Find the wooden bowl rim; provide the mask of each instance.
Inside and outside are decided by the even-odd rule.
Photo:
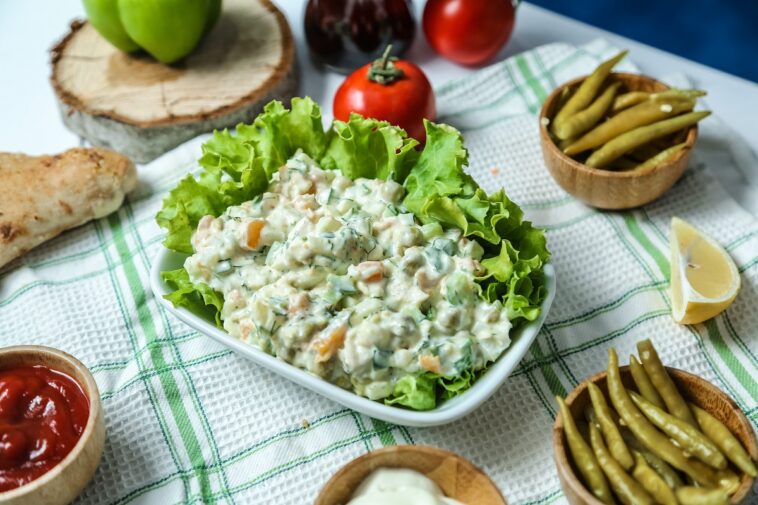
[[[540,138],[547,148],[553,155],[558,157],[574,170],[596,177],[615,179],[625,179],[651,177],[655,174],[672,166],[680,160],[688,151],[692,149],[697,139],[698,129],[697,123],[687,129],[686,146],[668,160],[644,172],[608,170],[590,167],[563,153],[554,142],[548,131],[547,126],[542,120],[547,117],[547,111],[552,107],[553,103],[560,95],[563,89],[581,84],[588,76],[581,76],[556,87],[543,103],[539,115]],[[630,80],[640,80],[669,89],[670,87],[661,81],[645,75],[625,72],[613,72],[608,76],[624,83]]]
[[[409,453],[413,452],[441,458],[453,458],[460,464],[466,467],[474,473],[481,475],[502,500],[503,505],[507,505],[507,502],[499,488],[492,480],[489,475],[476,465],[466,458],[454,452],[432,446],[426,445],[399,444],[374,450],[357,457],[353,459],[341,467],[327,482],[322,488],[315,501],[315,505],[323,505],[323,498],[327,490],[339,483],[353,468],[379,456],[388,453]],[[388,468],[405,468],[413,470],[413,468],[405,466],[387,467]]]
[[[552,442],[555,461],[556,465],[560,467],[559,471],[563,471],[566,478],[570,480],[574,491],[587,505],[604,505],[584,485],[574,471],[573,466],[569,461],[564,440],[562,415],[558,412],[554,421]],[[748,426],[753,435],[749,440],[747,452],[754,461],[758,456],[758,443],[750,422],[732,398],[712,383],[690,372],[672,367],[664,367],[673,378],[686,377],[696,383],[700,388],[709,389],[718,396],[722,397],[731,408],[732,415],[737,417],[739,423]],[[605,380],[607,376],[607,371],[602,371],[587,379],[574,388],[565,400],[566,404],[570,408],[574,400],[586,391],[589,383],[597,383]],[[730,503],[735,504],[740,503],[749,493],[756,479],[743,473],[739,487],[730,497]],[[629,373],[629,365],[619,367],[622,375]]]
[[[26,484],[0,493],[0,503],[19,498],[36,492],[50,483],[69,466],[76,461],[87,445],[94,440],[93,435],[96,429],[97,420],[101,415],[101,405],[99,391],[95,379],[85,365],[73,356],[63,351],[51,347],[35,345],[20,345],[7,347],[0,349],[0,357],[15,355],[21,356],[26,355],[30,356],[36,360],[44,356],[50,357],[55,360],[67,362],[80,376],[75,377],[67,373],[83,390],[89,399],[89,416],[82,434],[76,444],[65,458],[47,472]],[[50,368],[55,370],[55,366]]]

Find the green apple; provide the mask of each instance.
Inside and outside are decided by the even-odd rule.
[[[121,21],[118,9],[118,0],[83,0],[85,11],[92,26],[107,40],[114,46],[123,51],[128,52],[132,52],[139,49],[139,45],[130,38],[125,29]]]
[[[103,37],[116,47],[129,53],[141,48],[163,63],[172,63],[188,55],[196,46],[204,34],[211,30],[221,13],[222,0],[83,0],[85,10],[92,25]]]
[[[121,21],[129,37],[159,61],[167,64],[172,63],[186,56],[195,48],[205,31],[209,10],[209,0],[118,0],[118,8]]]
[[[209,6],[208,15],[205,28],[204,33],[208,33],[213,27],[217,21],[220,15],[222,8],[222,0],[209,0]]]

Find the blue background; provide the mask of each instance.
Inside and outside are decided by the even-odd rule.
[[[529,0],[532,3],[587,23],[744,78],[758,83],[758,0],[549,0]]]

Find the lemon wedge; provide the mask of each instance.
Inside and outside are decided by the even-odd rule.
[[[707,320],[721,313],[733,302],[740,288],[740,276],[734,261],[719,243],[680,218],[672,218],[670,245],[671,249],[671,281],[672,315],[676,322],[682,324],[696,324]]]

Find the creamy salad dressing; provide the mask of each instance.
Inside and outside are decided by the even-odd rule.
[[[225,296],[221,314],[226,332],[282,359],[371,399],[389,397],[398,378],[427,371],[450,377],[481,368],[498,357],[509,344],[510,324],[500,303],[489,303],[480,298],[476,276],[483,272],[479,263],[483,252],[479,244],[462,236],[460,229],[443,230],[438,224],[421,225],[401,205],[405,190],[394,182],[368,179],[351,180],[334,171],[323,170],[300,151],[275,174],[267,191],[252,201],[228,208],[218,219],[207,215],[201,220],[191,242],[196,252],[184,262],[192,282],[204,282]]]
[[[465,505],[460,502],[451,498],[445,497],[436,483],[424,475],[414,470],[394,468],[381,468],[371,473],[361,484],[353,495],[351,501],[346,505]]]

